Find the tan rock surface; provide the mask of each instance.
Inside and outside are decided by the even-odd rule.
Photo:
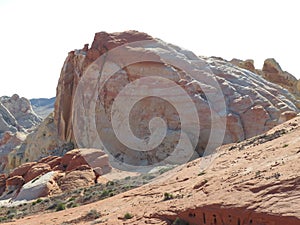
[[[300,118],[297,117],[273,129],[266,133],[239,143],[222,146],[218,151],[214,161],[206,171],[200,171],[201,162],[205,158],[201,158],[176,168],[166,173],[148,185],[123,193],[107,199],[86,205],[54,213],[48,213],[30,216],[11,223],[15,224],[60,224],[77,219],[77,224],[87,224],[82,218],[92,209],[96,210],[101,214],[100,218],[88,222],[108,225],[129,224],[171,224],[177,217],[183,219],[191,225],[208,224],[227,224],[278,225],[298,225],[300,221],[300,179],[299,174],[300,166],[299,162],[300,156],[299,148]],[[130,219],[124,219],[126,212],[134,216]],[[164,200],[165,193],[172,195],[169,200]]]
[[[85,187],[96,184],[95,183],[95,178],[96,178],[95,174],[91,168],[85,165],[86,166],[83,166],[77,167],[77,170],[74,170],[66,173],[65,177],[61,178],[60,181],[60,187],[62,191],[68,191],[76,189],[79,187]]]

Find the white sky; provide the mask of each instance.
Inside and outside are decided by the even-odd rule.
[[[297,0],[254,0],[250,1],[234,0],[186,0],[182,1],[154,0],[148,1],[136,0],[100,0],[96,1],[90,0],[0,0],[0,96],[16,93],[27,98],[40,97],[55,97],[57,83],[62,65],[69,51],[82,48],[85,43],[91,43],[95,33],[100,31],[115,32],[127,30],[139,30],[166,41],[193,51],[198,55],[213,56],[219,56],[229,60],[233,58],[246,59],[251,58],[255,60],[256,67],[261,68],[265,58],[274,57],[284,69],[300,79],[299,55],[300,51],[300,14]]]

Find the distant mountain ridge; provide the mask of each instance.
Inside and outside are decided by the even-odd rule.
[[[30,102],[35,113],[44,119],[45,118],[52,112],[54,111],[54,106],[56,98],[57,97],[52,97],[54,98],[38,98],[30,99]]]

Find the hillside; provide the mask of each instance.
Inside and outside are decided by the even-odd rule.
[[[207,170],[200,172],[201,158],[183,165],[168,172],[149,184],[110,198],[83,206],[49,214],[45,213],[27,217],[9,224],[114,224],[170,224],[178,218],[182,219],[191,225],[208,224],[226,224],[281,225],[285,224],[296,225],[300,224],[300,198],[299,194],[300,188],[300,179],[299,175],[300,167],[299,161],[300,157],[300,144],[299,140],[300,130],[300,118],[298,117],[274,128],[266,133],[236,144],[232,144],[219,148],[215,158]],[[100,214],[98,219],[87,216],[91,210],[95,210]],[[132,219],[123,219],[126,213],[133,215]],[[188,224],[183,222],[179,224]]]

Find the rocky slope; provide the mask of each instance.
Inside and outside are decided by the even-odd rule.
[[[57,97],[55,105],[55,121],[57,125],[60,138],[84,147],[97,147],[109,149],[112,156],[120,162],[136,165],[147,165],[160,162],[174,150],[174,143],[180,143],[181,132],[193,139],[197,132],[195,127],[199,121],[200,127],[200,138],[191,143],[200,156],[205,149],[213,149],[219,144],[237,142],[258,135],[295,116],[298,112],[298,101],[286,90],[281,87],[266,80],[259,75],[242,69],[222,59],[214,58],[197,57],[191,52],[153,38],[147,34],[134,31],[119,33],[97,33],[91,46],[85,45],[83,49],[70,52],[63,66],[57,88]],[[149,131],[149,123],[153,117],[162,117],[166,123],[166,136],[163,142],[149,153],[141,152],[136,153],[133,147],[129,147],[127,140],[136,140],[139,145],[150,140],[156,141]],[[115,100],[121,96],[129,93],[122,91],[130,89],[131,85],[142,85],[130,95],[146,97],[133,107],[130,102],[130,98],[124,98],[117,103],[124,106],[114,107]],[[122,132],[127,134],[120,140],[115,132],[121,128],[112,127],[116,124],[121,126],[130,104],[132,108],[128,116],[131,132]],[[115,73],[95,90],[97,81],[90,78],[91,74],[100,74],[102,78],[111,72]],[[168,99],[169,90],[165,88],[172,85],[184,91],[185,95],[180,92],[174,94],[173,99]],[[159,76],[161,80],[149,88],[150,81],[138,83],[152,76]],[[92,126],[85,126],[86,121],[93,115],[96,123],[94,131]],[[126,43],[132,43],[128,48],[117,48]],[[95,143],[98,135],[103,143]],[[185,118],[181,118],[180,109],[185,113]],[[147,93],[153,89],[160,89],[155,93]],[[112,112],[120,117],[112,119]]]
[[[300,126],[300,118],[298,117],[274,128],[266,133],[238,143],[224,146],[218,149],[215,159],[207,170],[201,172],[200,167],[203,157],[174,169],[147,185],[110,198],[83,206],[54,213],[30,216],[16,221],[10,224],[49,224],[50,220],[52,224],[120,224],[184,224],[197,225],[201,224],[264,225],[280,225],[284,224],[295,225],[300,224],[300,180],[299,173],[300,146],[299,142]],[[92,209],[97,213],[97,217],[89,216]]]
[[[264,60],[264,64],[262,69],[258,69],[254,67],[254,61],[252,60],[245,60],[245,61],[237,59],[232,59],[230,62],[237,66],[241,68],[246,69],[252,72],[260,75],[267,80],[273,83],[278,84],[284,88],[288,90],[295,96],[299,99],[300,97],[300,81],[296,79],[296,77],[286,71],[284,71],[276,60],[272,58],[271,58]]]
[[[40,117],[44,119],[45,118],[51,113],[54,111],[54,106],[55,100],[56,98],[54,97],[52,98],[40,98],[30,99],[30,102],[35,113],[40,116]]]

